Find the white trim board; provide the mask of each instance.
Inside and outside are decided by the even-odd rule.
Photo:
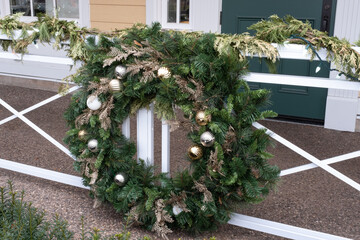
[[[270,130],[262,125],[256,122],[252,124],[255,128],[260,129],[265,129],[267,134],[272,138],[289,148],[293,151],[320,167],[326,171],[339,179],[357,190],[360,191],[360,184],[351,179],[333,168],[329,166],[315,157],[310,154],[292,143],[275,133]]]
[[[80,177],[62,173],[42,168],[32,166],[15,162],[2,159],[0,159],[0,168],[17,172],[32,176],[33,176],[57,182],[85,189],[90,189],[89,187],[85,187],[82,182],[83,182],[82,178]]]
[[[36,131],[58,148],[67,155],[75,160],[77,160],[76,159],[66,147],[65,147],[36,125],[27,118],[21,114],[8,104],[0,98],[0,104],[8,110],[13,114],[15,115],[25,123]]]
[[[19,112],[19,114],[23,115],[38,108],[51,102],[62,97],[64,95],[58,94],[55,95],[34,105]],[[18,117],[16,115],[12,115],[12,116],[6,118],[0,121],[0,125],[4,124]],[[77,86],[73,86],[75,87],[70,88],[67,93],[70,93],[79,89],[81,87]]]
[[[360,151],[356,151],[354,152],[353,152],[330,158],[326,159],[327,160],[322,160],[322,162],[328,165],[330,164],[337,163],[342,161],[349,160],[355,158],[360,157]],[[299,172],[308,170],[319,167],[315,164],[313,163],[309,163],[311,164],[307,164],[291,168],[287,169],[281,171],[280,176],[284,176]]]
[[[26,55],[17,54],[6,52],[0,52],[0,58],[3,59],[7,59],[17,61],[27,61],[38,62],[56,64],[67,65],[72,66],[74,65],[74,61],[70,58],[56,57],[43,56],[37,55],[30,55],[24,54]]]
[[[282,58],[289,59],[310,60],[311,56],[310,52],[306,49],[306,45],[294,44],[285,44],[281,45],[281,44],[272,43],[273,46],[278,49],[279,54],[281,60]],[[322,59],[326,61],[327,51],[328,50],[321,48],[323,49],[318,50],[317,52]],[[318,60],[316,56],[315,56],[314,60]]]
[[[360,82],[356,82],[344,80],[334,79],[315,77],[301,76],[297,76],[281,74],[257,73],[251,73],[245,77],[245,80],[249,82],[263,83],[276,84],[280,84],[298,86],[312,87],[321,88],[331,88],[336,89],[349,90],[360,91]]]
[[[237,226],[246,228],[271,234],[278,236],[285,237],[290,239],[303,240],[350,240],[350,239],[329,234],[325,233],[297,227],[289,225],[271,221],[239,214],[235,213],[232,213],[231,218],[228,222],[228,224],[236,225]]]
[[[31,76],[16,74],[12,74],[1,72],[0,71],[0,76],[5,76],[19,78],[23,78],[33,80],[38,80],[51,82],[58,83],[64,83],[64,81],[60,78],[50,78],[35,76]],[[69,82],[69,84],[76,84],[73,82]]]

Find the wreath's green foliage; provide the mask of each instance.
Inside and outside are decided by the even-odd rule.
[[[191,34],[161,30],[159,24],[149,27],[134,27],[128,30],[119,38],[115,38],[111,41],[104,38],[97,43],[93,39],[89,39],[86,46],[87,62],[74,78],[75,82],[83,86],[82,90],[75,94],[65,116],[71,128],[65,139],[72,153],[80,159],[97,157],[95,165],[100,172],[94,187],[94,196],[101,200],[111,202],[117,211],[126,213],[135,208],[138,215],[137,221],[151,229],[156,221],[154,209],[157,199],[163,199],[166,205],[165,209],[175,221],[168,226],[200,231],[214,228],[217,223],[228,222],[230,205],[235,201],[254,203],[261,201],[278,180],[279,168],[268,165],[267,160],[272,156],[265,151],[270,140],[263,130],[252,130],[252,122],[275,115],[272,111],[260,112],[258,108],[267,102],[269,94],[266,90],[251,91],[243,80],[239,80],[239,76],[246,74],[246,61],[240,56],[238,51],[230,51],[225,54],[219,50],[219,38],[213,34]],[[199,145],[199,135],[208,129],[217,137],[213,147],[203,149],[203,157],[199,160],[190,162],[192,167],[169,178],[165,174],[155,175],[152,167],[134,160],[135,146],[121,135],[118,127],[129,114],[150,103],[155,101],[155,113],[159,117],[175,121],[174,105],[178,106],[190,120],[190,124],[197,128],[194,116],[197,110],[204,109],[213,116],[208,125],[189,132],[189,138]],[[96,138],[99,142],[99,152],[93,153],[87,150],[86,141],[82,141],[77,137],[76,118],[86,110],[86,98],[94,92],[86,90],[91,82],[99,83],[101,77],[114,78],[114,68],[119,64],[129,66],[139,61],[159,61],[159,65],[168,67],[173,75],[168,79],[153,78],[146,82],[141,81],[143,70],[133,75],[129,73],[121,81],[124,87],[122,92],[114,94],[114,107],[111,113],[111,128],[106,131],[100,127],[100,119],[94,114],[88,123],[80,127],[88,132],[87,139]],[[123,51],[124,47],[135,47],[139,53],[148,47],[163,57],[156,60],[150,53],[137,57],[130,55],[126,60],[116,61],[103,68],[104,60],[109,58],[108,53],[113,48]],[[174,216],[170,202],[174,194],[179,197],[184,190],[186,196],[182,199],[189,211]],[[186,81],[186,87],[195,90],[200,83],[203,87],[201,93],[196,99],[177,81],[177,76]],[[129,178],[125,186],[120,187],[114,183],[113,178],[118,172],[126,172]],[[204,185],[212,195],[211,201],[205,201],[204,193],[194,189],[195,180]],[[106,91],[98,96],[105,103],[112,94]],[[76,169],[81,171],[83,162],[76,162]],[[216,150],[214,163],[210,163],[210,157]],[[84,175],[84,184],[89,185],[90,179]],[[218,166],[215,171],[215,165],[221,162]],[[233,136],[230,141],[231,132]]]
[[[267,20],[262,20],[248,28],[256,31],[256,38],[269,42],[282,44],[286,41],[298,44],[304,44],[304,41],[291,37],[294,36],[301,37],[310,42],[313,47],[317,50],[324,48],[328,50],[327,59],[335,64],[336,68],[352,78],[352,80],[356,80],[360,81],[360,54],[352,48],[352,45],[345,39],[341,40],[336,37],[330,37],[326,33],[312,28],[310,22],[305,22],[305,23],[290,16],[287,16],[282,19],[275,15],[273,15]],[[310,47],[309,50],[315,58],[315,54]]]

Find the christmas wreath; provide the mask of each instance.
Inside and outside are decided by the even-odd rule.
[[[262,130],[252,129],[252,123],[264,118],[277,116],[273,111],[261,111],[268,101],[269,91],[262,89],[252,91],[241,77],[247,73],[247,56],[266,56],[270,65],[275,62],[278,56],[277,50],[268,42],[306,44],[313,57],[319,57],[316,52],[320,47],[328,50],[327,61],[333,61],[340,74],[354,81],[360,81],[360,56],[349,43],[313,29],[309,23],[304,23],[291,17],[281,18],[273,16],[252,26],[251,29],[257,32],[255,37],[247,35],[204,34],[195,32],[182,32],[161,30],[159,23],[152,26],[137,25],[129,29],[106,33],[77,27],[75,23],[41,15],[36,22],[28,24],[19,21],[20,14],[0,18],[0,29],[11,39],[1,39],[0,43],[3,49],[12,48],[15,52],[26,53],[28,45],[35,43],[53,43],[56,48],[68,46],[68,56],[77,61],[82,61],[83,65],[76,74],[68,77],[83,88],[73,95],[71,103],[65,114],[70,128],[65,139],[73,155],[77,157],[75,167],[83,176],[84,184],[91,187],[91,194],[95,199],[95,205],[102,201],[110,202],[118,212],[126,214],[128,220],[142,225],[155,231],[164,238],[174,228],[202,231],[214,228],[219,223],[226,223],[229,219],[231,205],[241,202],[253,203],[260,202],[276,184],[279,178],[279,168],[268,164],[268,159],[272,157],[266,150],[270,142],[268,135]],[[154,111],[159,119],[165,119],[172,129],[185,128],[193,144],[184,156],[191,164],[190,168],[178,173],[171,178],[164,174],[154,174],[154,166],[148,166],[142,159],[136,160],[136,146],[121,133],[121,124],[131,115],[150,104],[154,105]],[[21,30],[21,37],[14,38],[15,30]],[[181,111],[185,118],[177,118],[176,111]]]
[[[78,160],[74,167],[83,174],[85,185],[91,186],[92,194],[97,201],[109,201],[117,211],[127,214],[128,219],[155,231],[163,237],[175,227],[201,231],[211,229],[218,223],[225,223],[229,220],[230,206],[236,202],[260,202],[279,179],[279,168],[268,164],[268,160],[271,156],[266,150],[269,144],[269,137],[264,131],[251,129],[253,121],[275,116],[275,112],[258,110],[267,103],[269,92],[263,89],[251,91],[245,81],[238,78],[246,73],[247,62],[240,52],[240,47],[249,49],[261,54],[263,46],[266,54],[276,60],[277,52],[270,44],[247,36],[237,37],[244,40],[238,47],[223,43],[223,36],[212,34],[188,33],[161,30],[160,25],[156,24],[152,27],[140,26],[129,29],[119,38],[110,39],[102,37],[97,44],[94,38],[88,40],[87,50],[88,61],[74,78],[75,82],[83,86],[82,90],[73,96],[71,105],[65,115],[72,128],[69,132],[65,140]],[[154,111],[159,119],[166,119],[173,130],[180,127],[189,130],[188,136],[193,143],[185,156],[192,166],[170,178],[165,174],[155,174],[152,166],[147,166],[143,160],[135,158],[136,150],[135,145],[123,136],[119,127],[128,116],[154,103]],[[181,110],[184,116],[181,121],[175,115],[177,109]]]

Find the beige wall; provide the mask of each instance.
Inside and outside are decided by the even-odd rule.
[[[125,28],[130,27],[135,23],[145,23],[146,19],[146,0],[90,0],[90,19],[92,28],[96,28],[100,30],[106,31]]]

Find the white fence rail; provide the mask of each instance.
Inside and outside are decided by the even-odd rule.
[[[234,213],[229,223],[235,225],[280,236],[295,239],[327,239],[348,239],[341,237],[292,226]],[[336,79],[328,80],[321,78],[290,76],[284,75],[252,73],[247,78],[248,81],[314,87],[333,88],[347,90],[360,90],[360,83],[350,82]],[[322,161],[313,157],[298,147],[269,130],[270,136],[312,162],[312,163],[281,171],[281,176],[292,174],[302,171],[308,170],[316,167],[320,167],[332,174],[356,189],[360,191],[360,185],[344,175],[330,167],[329,164],[354,158],[360,156],[360,151],[355,152]],[[154,118],[153,108],[151,105],[149,109],[140,109],[137,115],[137,156],[152,164],[154,163]],[[4,159],[0,159],[0,168],[6,169],[74,186],[89,189],[82,185],[82,178],[49,170],[13,162]],[[37,126],[25,117],[23,115],[37,108],[57,99],[62,96],[58,94],[20,112],[17,111],[0,98],[0,104],[13,113],[14,115],[3,120],[0,120],[0,125],[4,124],[16,118],[19,118],[52,143],[64,152],[70,157],[74,158],[66,148]],[[162,172],[170,173],[170,139],[169,126],[163,121],[162,126]],[[284,48],[279,48],[281,58],[306,59],[310,59],[303,46],[293,46],[289,45]],[[128,119],[122,124],[122,131],[126,137],[130,137],[130,120]],[[38,61],[47,61],[43,57],[35,56],[29,57],[25,55],[23,61],[31,61],[37,59],[41,59]],[[51,58],[57,64],[69,65],[71,63],[62,59]],[[254,127],[261,128],[264,126],[255,123]],[[0,54],[0,60],[2,57],[9,58],[8,54],[4,55]],[[74,87],[69,91],[74,91],[79,87]]]

